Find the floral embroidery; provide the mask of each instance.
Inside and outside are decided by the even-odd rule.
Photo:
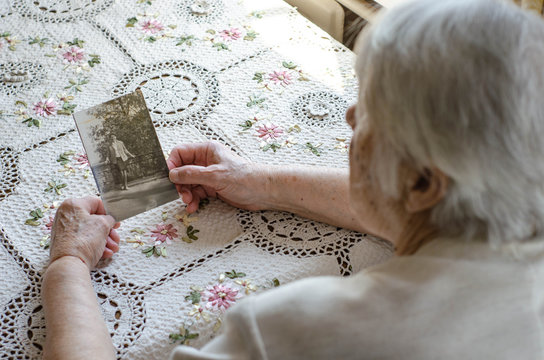
[[[75,97],[64,94],[57,95],[58,100],[62,101],[62,106],[60,106],[55,99],[49,96],[49,92],[46,92],[41,99],[34,103],[31,109],[37,117],[35,117],[29,114],[28,104],[21,100],[16,100],[14,104],[18,107],[13,115],[15,116],[29,127],[33,126],[40,127],[43,119],[45,119],[55,115],[68,115],[72,114],[77,105],[71,103],[70,101]]]
[[[186,326],[181,326],[179,330],[179,333],[171,333],[169,336],[173,343],[175,343],[179,341],[182,345],[189,345],[189,340],[193,339],[198,338],[199,334],[197,333],[191,333],[188,328],[184,327]]]
[[[158,224],[155,229],[151,230],[151,237],[155,239],[155,246],[159,245],[164,242],[170,244],[173,239],[178,237],[177,233],[177,229],[173,228],[173,224],[161,225],[163,224]]]
[[[272,86],[280,86],[285,87],[293,83],[293,80],[304,81],[309,81],[304,72],[295,64],[291,62],[283,61],[282,64],[282,69],[274,70],[268,73],[264,71],[256,72],[251,80],[256,80],[258,84],[263,84],[262,87],[268,90],[273,90]]]
[[[283,129],[278,126],[278,125],[270,123],[267,123],[267,124],[257,127],[256,132],[257,130],[257,136],[263,140],[266,141],[273,141],[281,137],[284,133]]]
[[[238,40],[241,36],[242,34],[239,28],[231,28],[230,29],[226,29],[219,32],[219,34],[224,41],[229,41]]]
[[[209,29],[205,32],[210,35],[208,35],[203,38],[204,41],[210,41],[213,47],[217,49],[218,51],[223,50],[230,50],[228,43],[232,43],[242,39],[245,41],[252,41],[256,39],[258,33],[254,31],[248,26],[244,26],[243,29],[234,27],[217,31],[213,29]],[[244,36],[243,31],[246,31]]]
[[[312,153],[317,156],[320,156],[321,154],[321,150],[318,148],[320,148],[322,144],[314,145],[312,143],[308,142],[304,145],[306,146],[306,150],[311,152]]]
[[[43,235],[39,243],[41,248],[47,249],[50,244],[50,236],[52,227],[54,223],[54,213],[47,216],[46,213],[59,207],[60,202],[56,201],[51,204],[44,204],[42,208],[39,207],[29,212],[30,218],[25,221],[25,224],[30,226],[39,227],[43,231]]]
[[[141,30],[147,33],[152,34],[156,34],[161,31],[164,30],[164,25],[157,20],[155,19],[148,19],[141,22]]]
[[[57,104],[53,98],[44,98],[39,101],[35,103],[33,109],[36,114],[40,116],[46,116],[55,115],[57,110]]]
[[[206,304],[207,309],[214,309],[224,311],[228,308],[235,303],[238,297],[238,290],[232,288],[224,284],[215,284],[217,285],[210,286],[202,293],[202,299]]]
[[[288,73],[285,71],[273,71],[273,72],[269,74],[269,78],[274,84],[278,84],[279,83],[280,85],[285,86],[291,84],[292,80],[292,76]]]
[[[10,32],[2,32],[4,33],[0,33],[0,39],[1,41],[2,40],[8,45],[8,49],[11,51],[15,51],[16,49],[16,45],[22,41],[17,39],[13,37],[12,37]],[[3,46],[3,43],[0,41],[0,48]]]
[[[167,223],[171,217],[167,211],[163,211],[160,216],[162,222],[158,224],[154,228],[147,230],[136,228],[130,230],[131,236],[124,241],[130,243],[135,248],[142,247],[147,244],[149,246],[140,251],[148,257],[155,255],[157,257],[167,257],[167,245],[170,245],[175,239],[180,237],[178,230],[172,223]],[[190,216],[184,210],[180,213],[176,213],[173,217],[185,226],[186,236],[182,236],[180,240],[191,244],[194,240],[199,240],[196,234],[200,231],[190,224],[198,220],[196,216]],[[87,157],[74,155],[73,159],[83,164],[87,164]]]
[[[90,69],[101,62],[100,56],[96,54],[87,54],[84,48],[85,41],[75,37],[74,39],[65,43],[60,43],[53,46],[53,51],[57,54],[55,55],[45,55],[54,57],[57,56],[65,67],[64,69],[71,69],[76,73],[80,73],[83,71],[90,71]],[[31,40],[29,43],[37,43],[42,46],[39,38],[38,37]],[[45,39],[41,39],[43,42]]]
[[[83,62],[84,60],[85,54],[83,49],[78,47],[79,46],[73,46],[69,48],[62,54],[63,59],[64,58],[63,62],[66,64],[79,64]]]
[[[170,32],[170,29],[174,29],[178,26],[174,25],[168,25],[166,26],[160,21],[156,18],[160,15],[158,14],[150,14],[144,13],[127,19],[126,27],[130,28],[134,27],[140,30],[143,35],[139,39],[152,43],[165,38],[169,38],[173,37]]]
[[[263,103],[268,99],[259,95],[251,95],[253,96],[249,96],[249,101],[246,105],[247,107],[251,107],[256,106],[260,108],[261,109],[267,109],[267,105]]]
[[[212,331],[218,331],[221,326],[224,312],[242,298],[260,290],[276,287],[280,285],[279,279],[275,278],[266,281],[262,285],[254,284],[252,280],[246,278],[246,273],[233,270],[218,274],[218,278],[205,288],[194,285],[190,287],[190,293],[184,298],[189,304],[188,316],[197,321],[202,321],[207,322],[216,321]]]
[[[60,163],[64,167],[61,169],[59,169],[59,172],[63,172],[65,176],[73,175],[78,171],[84,170],[83,176],[86,180],[90,174],[90,167],[88,159],[86,154],[78,153],[74,151],[67,151],[61,154],[60,154],[56,161]]]
[[[246,295],[248,295],[252,292],[257,291],[257,287],[251,283],[251,280],[243,279],[237,279],[239,280],[235,280],[235,283],[239,285],[243,288]]]
[[[40,48],[42,48],[51,41],[47,38],[41,38],[38,36],[36,36],[36,37],[28,39],[28,44],[31,45],[38,44]]]
[[[339,150],[342,153],[344,153],[348,151],[349,149],[349,143],[345,141],[347,140],[343,138],[336,138],[336,143],[334,147],[334,148]]]
[[[58,195],[62,195],[62,193],[61,189],[67,187],[67,184],[58,182],[59,181],[54,180],[50,180],[48,183],[48,187],[44,189],[44,192],[53,192],[57,194]]]

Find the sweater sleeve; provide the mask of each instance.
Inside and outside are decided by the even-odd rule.
[[[267,359],[264,344],[262,340],[255,316],[254,307],[254,297],[250,297],[231,309],[229,311],[225,317],[222,334],[217,337],[200,349],[196,349],[188,346],[179,346],[174,349],[170,356],[170,360],[232,360]]]

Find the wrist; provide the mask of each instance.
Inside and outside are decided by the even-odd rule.
[[[73,255],[62,255],[58,257],[51,258],[47,269],[48,270],[52,267],[54,268],[59,267],[82,268],[84,267],[87,271],[91,271],[87,263],[81,257]]]

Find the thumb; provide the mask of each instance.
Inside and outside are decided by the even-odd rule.
[[[196,185],[213,186],[216,178],[216,175],[211,166],[207,167],[192,165],[187,165],[172,169],[169,174],[169,177],[172,182],[176,184],[187,184]]]

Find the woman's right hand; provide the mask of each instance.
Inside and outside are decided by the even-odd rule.
[[[249,210],[260,210],[266,208],[268,172],[265,167],[253,163],[235,154],[225,146],[217,142],[207,142],[203,143],[196,143],[184,144],[177,146],[172,150],[167,162],[170,171],[169,178],[175,184],[183,200],[187,205],[187,212],[192,213],[198,210],[200,200],[209,197],[217,197],[234,206]]]

